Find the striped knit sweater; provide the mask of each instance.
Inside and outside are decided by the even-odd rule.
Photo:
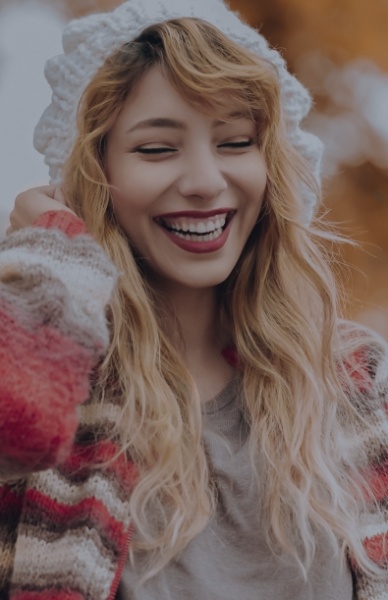
[[[82,222],[66,212],[49,213],[40,217],[34,227],[14,233],[0,244],[0,482],[0,598],[12,600],[113,600],[127,556],[131,535],[129,504],[130,493],[136,479],[136,467],[122,456],[101,467],[117,450],[112,442],[101,437],[99,423],[115,419],[115,406],[104,405],[90,384],[92,371],[108,345],[108,332],[104,311],[116,279],[115,271],[101,249],[85,232]],[[369,462],[365,467],[365,473],[372,485],[380,505],[380,512],[373,505],[362,517],[362,531],[369,554],[376,562],[387,568],[387,576],[377,582],[354,570],[357,600],[388,600],[388,548],[382,547],[388,531],[388,423],[386,415],[388,388],[388,367],[387,352],[382,341],[376,338],[360,355],[360,369],[353,375],[359,388],[354,401],[373,424],[373,434],[359,435],[351,442],[355,450],[366,448]]]

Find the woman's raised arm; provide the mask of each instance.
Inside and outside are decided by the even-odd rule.
[[[86,233],[83,222],[67,209],[60,209],[56,208],[42,213],[35,219],[34,226],[25,228],[28,223],[20,224],[21,229],[14,223],[13,234],[0,243],[0,479],[7,480],[21,476],[31,471],[48,468],[64,460],[69,453],[77,426],[77,405],[85,401],[89,393],[89,379],[91,371],[106,349],[109,340],[105,312],[116,278],[115,270],[98,244]]]

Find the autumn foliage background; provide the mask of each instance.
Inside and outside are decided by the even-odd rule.
[[[230,5],[266,36],[270,43],[281,51],[290,68],[312,92],[314,99],[314,109],[305,126],[323,137],[326,148],[324,171],[325,201],[321,209],[326,219],[336,224],[340,232],[358,241],[358,248],[347,245],[335,248],[342,258],[344,267],[339,268],[337,275],[344,287],[346,298],[344,309],[347,316],[372,327],[388,338],[388,61],[387,42],[388,20],[388,0],[237,0],[229,0]],[[108,10],[122,2],[115,0],[47,0],[48,5],[57,7],[66,19],[98,10]],[[0,11],[8,3],[30,4],[29,0],[0,0]]]

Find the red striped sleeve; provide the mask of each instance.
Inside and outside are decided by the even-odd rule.
[[[30,515],[35,515],[39,514],[39,520],[44,522],[50,529],[50,522],[54,524],[53,530],[58,530],[58,526],[62,526],[67,530],[80,524],[87,522],[88,527],[92,527],[98,530],[101,537],[108,539],[110,544],[114,544],[119,553],[127,540],[128,532],[122,522],[116,520],[108,511],[102,501],[91,497],[83,499],[73,504],[64,504],[34,489],[29,489],[26,493],[24,502],[25,512],[27,509]]]
[[[0,346],[0,465],[2,455],[7,459],[11,458],[31,469],[43,469],[62,461],[70,451],[77,426],[76,405],[86,400],[89,394],[89,374],[92,367],[92,358],[89,352],[74,341],[48,325],[30,330],[24,328],[11,317],[5,306],[0,304],[0,327],[2,342]]]
[[[61,466],[60,470],[63,474],[76,472],[81,474],[85,470],[89,472],[91,465],[104,465],[106,470],[116,477],[114,478],[121,483],[122,487],[130,490],[136,482],[138,474],[135,466],[133,462],[127,459],[124,453],[119,454],[120,450],[119,446],[113,442],[104,440],[96,443],[84,446],[78,445],[74,445],[72,454],[68,458]]]
[[[35,226],[47,228],[58,229],[65,233],[70,238],[78,235],[87,233],[85,225],[83,221],[71,213],[66,211],[61,210],[59,211],[49,211],[42,214],[34,221],[33,225]]]

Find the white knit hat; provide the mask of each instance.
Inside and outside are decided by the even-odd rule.
[[[63,34],[63,45],[64,53],[47,61],[45,69],[45,75],[53,91],[51,103],[43,113],[34,133],[34,147],[45,156],[45,162],[49,166],[50,182],[54,184],[60,183],[64,165],[69,156],[77,135],[76,118],[78,103],[86,87],[107,58],[125,44],[137,37],[146,27],[159,22],[175,18],[190,17],[200,18],[214,25],[236,43],[263,58],[276,67],[280,79],[283,109],[285,114],[289,141],[308,161],[318,181],[320,180],[320,166],[323,148],[320,140],[315,136],[301,129],[299,124],[309,111],[311,104],[310,95],[297,79],[288,72],[284,60],[276,50],[270,49],[266,40],[257,31],[246,24],[220,0],[127,0],[111,12],[94,14],[72,21],[65,27]],[[312,219],[317,199],[309,190],[303,189],[307,220]]]

